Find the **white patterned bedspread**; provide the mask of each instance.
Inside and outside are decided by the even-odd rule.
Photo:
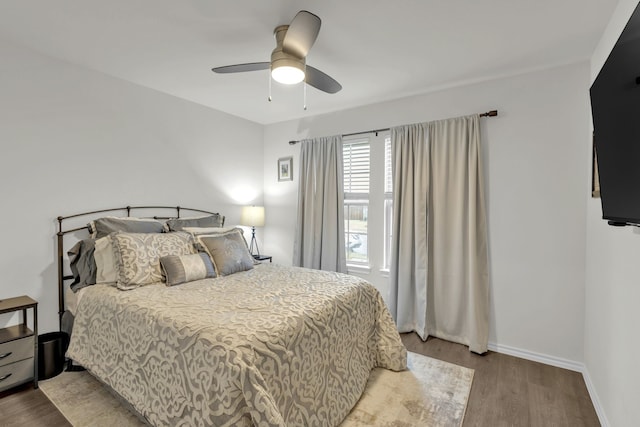
[[[378,291],[362,279],[349,275],[262,263],[252,270],[220,278],[203,280],[171,287],[159,283],[125,292],[109,286],[87,287],[77,311],[67,356],[86,368],[122,396],[153,425],[192,426],[337,426],[361,396],[372,368],[406,369],[406,352],[393,321]]]

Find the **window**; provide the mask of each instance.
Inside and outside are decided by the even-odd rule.
[[[344,191],[345,249],[348,267],[356,271],[369,271],[373,267],[384,272],[389,269],[390,259],[393,200],[391,145],[389,133],[365,137],[361,136],[343,141]]]
[[[368,250],[368,218],[370,175],[370,147],[368,139],[344,142],[343,147],[344,181],[344,194],[345,248],[347,263],[352,264],[368,265],[369,261]]]

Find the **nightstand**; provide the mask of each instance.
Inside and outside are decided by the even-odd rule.
[[[272,261],[272,256],[268,255],[253,255],[253,258],[258,261],[262,262],[263,261],[269,260],[270,264]]]
[[[37,330],[37,301],[27,296],[16,297],[0,300],[0,314],[22,311],[22,323],[0,329],[0,392],[28,382],[33,381],[34,388],[38,388],[38,376],[37,369],[38,365]],[[33,331],[27,327],[27,309],[33,309]]]

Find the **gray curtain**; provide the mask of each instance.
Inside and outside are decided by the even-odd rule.
[[[293,265],[329,271],[346,272],[346,260],[344,238],[344,209],[342,136],[331,136],[302,141],[300,156],[297,222],[295,231]]]
[[[487,352],[489,313],[489,288],[487,231],[480,143],[479,115],[391,128],[394,192],[393,236],[391,255],[390,288],[390,308],[401,332],[416,331],[424,341],[430,335],[468,345],[471,351],[482,353]]]

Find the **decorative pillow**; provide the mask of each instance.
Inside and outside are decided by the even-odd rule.
[[[78,241],[67,253],[70,261],[70,268],[75,279],[69,287],[75,292],[84,287],[92,285],[96,283],[96,264],[94,260],[95,242],[93,239],[86,239]]]
[[[116,284],[119,289],[126,290],[163,281],[163,277],[160,262],[161,257],[172,255],[186,255],[196,253],[191,235],[183,232],[167,233],[131,233],[117,232],[112,235],[113,248],[117,271],[117,280]]]
[[[206,248],[203,247],[196,239],[198,235],[214,235],[227,233],[233,230],[239,229],[243,234],[244,232],[238,225],[233,227],[184,227],[182,231],[189,232],[194,238],[194,243],[198,252],[206,252]]]
[[[241,229],[237,228],[226,233],[211,235],[199,235],[195,238],[202,245],[213,261],[216,272],[218,276],[223,276],[252,269],[254,265],[254,260],[249,251]]]
[[[167,226],[169,231],[180,231],[187,227],[221,227],[224,225],[224,221],[225,217],[220,215],[216,213],[216,214],[198,217],[180,218],[173,218],[166,221]]]
[[[166,279],[167,286],[172,286],[200,279],[217,277],[210,257],[205,253],[194,254],[177,256],[173,255],[161,257],[159,260]]]
[[[134,233],[162,233],[164,230],[164,224],[157,220],[144,218],[122,217],[116,217],[108,216],[91,221],[88,225],[88,228],[92,238],[96,239],[107,236],[109,233],[120,231]]]
[[[210,234],[217,234],[226,233],[238,228],[238,226],[233,226],[231,227],[182,227],[182,231],[188,232],[195,236],[197,235]]]
[[[94,258],[96,266],[96,284],[115,284],[117,281],[117,271],[112,242],[111,235],[95,240],[95,245]]]

